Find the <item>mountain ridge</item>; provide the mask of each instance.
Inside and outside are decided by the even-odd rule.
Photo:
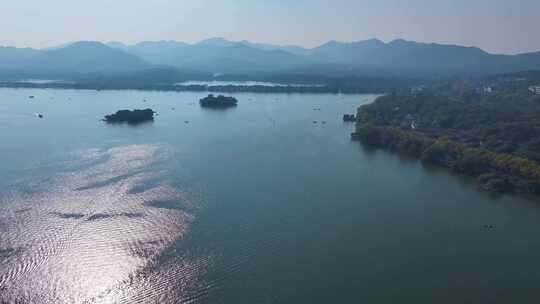
[[[68,74],[73,73],[108,73],[140,70],[158,66],[165,66],[208,73],[288,72],[309,73],[375,74],[414,77],[446,77],[456,75],[477,75],[503,73],[540,69],[540,52],[534,52],[511,55],[489,53],[479,48],[449,44],[416,42],[400,39],[384,42],[376,38],[349,42],[341,42],[332,40],[313,48],[306,48],[295,45],[280,45],[252,42],[246,40],[232,41],[221,38],[209,38],[193,44],[171,40],[153,41],[144,41],[134,44],[126,44],[119,42],[80,41],[53,48],[43,49],[0,47],[0,68],[7,70],[23,70],[30,73],[33,71]]]

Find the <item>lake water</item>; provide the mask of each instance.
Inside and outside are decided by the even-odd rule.
[[[21,80],[15,81],[15,83],[32,84],[73,84],[75,83],[71,81],[61,80],[56,80],[38,79],[25,79]]]
[[[276,87],[285,87],[289,86],[294,87],[321,87],[324,85],[316,84],[287,84],[270,82],[252,81],[188,81],[184,82],[176,83],[176,85],[181,85],[188,86],[192,85],[215,86],[255,86]]]
[[[496,197],[478,192],[471,181],[383,151],[368,149],[348,139],[353,126],[342,122],[342,113],[353,113],[358,105],[373,101],[374,95],[322,95],[236,94],[240,106],[225,111],[201,110],[197,102],[205,93],[0,89],[0,302],[38,303],[538,303],[540,203],[535,199],[511,196]],[[103,124],[99,119],[118,110],[150,107],[158,112],[155,122],[136,126]]]

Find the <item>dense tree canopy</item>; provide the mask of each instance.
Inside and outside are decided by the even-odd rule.
[[[540,192],[540,106],[540,97],[524,92],[484,94],[467,89],[454,91],[448,94],[423,93],[419,94],[390,94],[379,98],[373,104],[362,106],[358,112],[359,119],[355,136],[364,142],[414,156],[428,162],[447,167],[461,173],[477,177],[484,190],[507,192],[517,190],[532,192]]]

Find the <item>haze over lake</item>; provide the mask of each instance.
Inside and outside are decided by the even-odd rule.
[[[1,89],[0,134],[2,167],[0,178],[0,302],[79,303],[154,303],[395,303],[396,299],[414,303],[518,303],[535,299],[540,271],[536,266],[540,241],[536,231],[540,221],[540,207],[535,200],[514,196],[492,196],[478,192],[471,181],[383,151],[367,149],[349,139],[354,125],[341,122],[342,113],[353,113],[358,105],[371,102],[376,95],[332,95],[236,94],[240,106],[225,111],[200,109],[197,102],[204,93]],[[136,126],[104,124],[100,118],[117,110],[150,107],[158,113],[154,122]]]

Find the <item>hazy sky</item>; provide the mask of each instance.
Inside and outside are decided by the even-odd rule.
[[[284,44],[298,44],[310,47],[319,45],[329,40],[352,41],[377,37],[385,41],[398,38],[429,42],[440,42],[480,47],[488,51],[498,53],[514,53],[540,50],[540,0],[173,0],[0,0],[0,45],[44,47],[80,40],[119,41],[130,43],[146,40],[175,40],[194,42],[211,37],[222,37],[233,40],[244,40]]]

